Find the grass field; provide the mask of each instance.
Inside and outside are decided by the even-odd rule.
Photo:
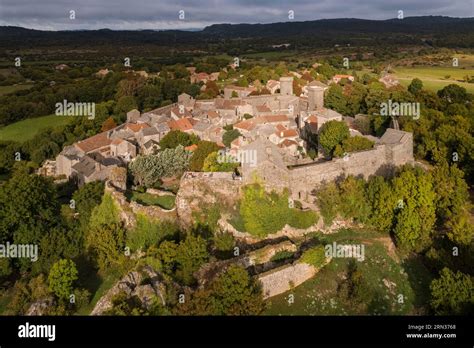
[[[175,205],[175,201],[176,197],[173,195],[166,195],[160,196],[154,195],[147,193],[140,193],[135,191],[131,193],[130,201],[135,201],[140,204],[149,206],[150,205],[156,205],[168,210],[172,209]]]
[[[410,259],[399,261],[397,254],[387,251],[386,238],[366,238],[371,234],[361,233],[350,230],[345,230],[338,233],[321,238],[322,245],[329,244],[333,241],[342,244],[354,244],[361,243],[365,245],[365,260],[361,262],[346,258],[335,258],[314,277],[295,288],[285,293],[269,299],[266,315],[360,315],[369,314],[402,315],[423,313],[427,305],[431,277],[428,271],[418,259]],[[348,267],[351,262],[355,263],[365,282],[363,297],[363,301],[359,302],[351,298],[347,298],[340,289],[347,275]],[[294,297],[294,302],[288,301],[291,293]]]
[[[241,57],[245,58],[260,59],[272,60],[281,59],[294,56],[297,54],[297,51],[288,50],[284,50],[282,51],[272,51],[255,53],[245,54]]]
[[[30,84],[25,84],[23,85],[18,85],[4,86],[0,86],[0,96],[10,93],[20,90],[25,90],[30,88],[34,85]]]
[[[424,88],[435,92],[450,84],[457,84],[465,88],[469,93],[474,93],[474,84],[472,83],[460,82],[456,80],[462,80],[464,76],[468,75],[470,76],[474,76],[474,69],[463,69],[461,67],[398,67],[394,69],[395,73],[394,74],[399,80],[402,85],[408,86],[414,78],[418,78],[423,81]]]
[[[64,125],[70,122],[75,116],[63,116],[49,115],[40,117],[23,120],[9,125],[2,128],[0,128],[0,141],[12,141],[23,142],[32,139],[35,135],[35,134],[44,129],[50,127],[55,127]]]

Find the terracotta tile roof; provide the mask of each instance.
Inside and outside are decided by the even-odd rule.
[[[141,129],[148,128],[151,126],[146,123],[138,123],[140,124],[134,123],[127,123],[124,127],[134,132],[135,133],[139,132]]]
[[[286,127],[281,124],[279,124],[274,127],[278,130],[276,131],[283,131],[287,129]]]
[[[256,107],[257,111],[260,112],[271,112],[270,108],[266,105],[259,105],[257,106]]]
[[[264,122],[271,123],[288,122],[289,120],[289,118],[285,115],[267,115],[269,116],[264,116],[258,117],[264,120]]]
[[[236,124],[234,124],[234,128],[242,129],[245,130],[249,131],[255,128],[255,122],[250,120],[244,120],[246,121],[242,121]]]
[[[174,120],[168,122],[168,126],[169,126],[171,130],[178,130],[185,131],[190,130],[194,127],[193,126],[197,121],[191,118],[182,118],[176,121]]]
[[[208,117],[214,119],[219,117],[219,115],[216,111],[212,110],[208,111]]]
[[[107,137],[107,132],[103,132],[86,139],[82,141],[77,142],[76,145],[77,147],[86,153],[93,151],[102,147],[108,146],[113,141]]]
[[[269,80],[266,85],[267,87],[271,88],[275,87],[279,85],[279,81],[273,80]]]
[[[185,108],[184,107],[182,114],[180,111],[179,107],[175,107],[171,109],[171,112],[178,116],[183,117],[192,117],[192,114]]]
[[[275,133],[278,137],[283,138],[295,137],[299,135],[295,129],[286,129],[288,130],[278,131]]]
[[[288,147],[293,145],[297,145],[298,147],[298,143],[296,141],[288,139],[283,140],[278,146],[281,147]]]
[[[312,115],[308,117],[305,121],[305,122],[312,123],[317,123],[317,121],[318,121],[316,116]]]
[[[224,100],[218,99],[218,101],[216,101],[216,108],[221,109],[230,110],[234,109],[238,106],[246,105],[247,103],[244,101],[237,99],[228,99]]]

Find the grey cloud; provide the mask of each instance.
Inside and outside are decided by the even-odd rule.
[[[0,25],[11,25],[50,30],[97,29],[101,28],[122,29],[176,29],[199,28],[216,23],[266,23],[288,21],[288,11],[293,10],[297,21],[329,18],[341,18],[345,17],[373,19],[396,18],[398,10],[403,10],[405,16],[438,15],[461,17],[474,16],[473,9],[474,0],[319,0],[302,0],[298,1],[280,0],[202,0],[198,1],[184,0],[177,1],[149,0],[40,0],[0,0]],[[76,20],[69,20],[69,10],[76,10]],[[181,9],[185,11],[185,20],[178,20],[178,13]]]

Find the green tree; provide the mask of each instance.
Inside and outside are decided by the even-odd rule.
[[[343,139],[349,138],[350,134],[348,126],[343,122],[334,120],[330,120],[332,121],[325,122],[320,129],[319,134],[319,143],[328,158],[333,156],[333,152],[338,144],[342,143]]]
[[[111,195],[107,193],[103,196],[101,204],[93,209],[91,217],[88,231],[86,235],[86,245],[91,252],[91,254],[96,260],[101,269],[106,269],[115,266],[122,266],[124,259],[125,235],[125,231],[120,220],[118,209]]]
[[[319,190],[316,191],[317,203],[319,207],[325,224],[330,226],[338,214],[341,198],[339,190],[335,182],[331,181],[322,186]]]
[[[370,224],[382,232],[386,233],[390,233],[393,223],[394,215],[394,211],[396,204],[396,200],[390,182],[387,182],[382,176],[372,176],[368,182],[367,187],[367,198],[371,207],[371,211],[369,220]]]
[[[193,144],[197,144],[199,142],[199,138],[195,135],[186,133],[179,130],[172,130],[165,135],[159,142],[160,148],[162,150],[170,148],[176,148],[179,144],[185,147]]]
[[[209,256],[207,249],[207,242],[200,236],[196,236],[189,234],[178,244],[172,241],[163,241],[160,245],[157,251],[157,256],[161,263],[164,271],[171,275],[173,275],[180,281],[187,285],[192,285],[195,281],[193,274],[196,271],[208,260]]]
[[[4,242],[8,240],[20,244],[38,244],[42,236],[47,233],[50,229],[59,224],[60,210],[60,206],[56,190],[51,179],[29,173],[29,169],[24,166],[20,166],[13,173],[12,177],[4,184],[0,186],[0,241]]]
[[[216,151],[209,154],[206,158],[203,165],[203,171],[208,172],[231,172],[235,170],[240,164],[232,161],[229,161],[230,155],[225,156],[221,155]],[[219,160],[219,156],[221,156],[223,160]]]
[[[443,89],[439,90],[437,94],[441,99],[450,104],[453,103],[457,103],[464,104],[468,100],[468,96],[467,92],[465,88],[460,86],[457,84],[451,84],[449,85],[444,87]]]
[[[219,151],[219,147],[216,143],[208,141],[201,141],[197,144],[198,148],[194,152],[191,158],[190,163],[189,169],[192,171],[202,171],[203,169],[204,162],[207,156],[213,152]]]
[[[67,300],[73,292],[74,284],[78,277],[78,272],[75,264],[72,260],[66,259],[61,259],[53,265],[48,276],[49,290],[56,295],[59,299],[63,300]]]
[[[104,190],[104,183],[100,181],[93,182],[87,183],[74,192],[72,198],[75,202],[75,210],[79,213],[79,217],[82,223],[88,223],[93,209],[96,206],[101,203]]]
[[[368,219],[370,212],[370,206],[366,196],[364,179],[358,179],[353,176],[348,176],[345,180],[340,183],[339,187],[340,197],[339,210],[344,218],[352,218],[360,222],[365,223]]]
[[[184,241],[180,242],[177,253],[176,258],[177,265],[176,276],[186,284],[189,285],[194,283],[194,278],[193,273],[199,269],[201,265],[205,263],[209,259],[209,254],[207,250],[207,242],[200,236],[196,236],[189,234]]]
[[[191,154],[181,145],[179,145],[175,148],[168,148],[155,154],[147,155],[139,155],[135,160],[130,163],[129,168],[135,183],[149,187],[154,187],[160,183],[161,178],[179,176],[188,168],[190,162]]]
[[[251,278],[246,270],[239,266],[235,265],[231,265],[226,271],[220,274],[212,281],[207,289],[198,290],[190,295],[190,300],[180,305],[177,309],[177,314],[192,315],[259,315],[264,311],[265,307],[261,289],[257,282]]]
[[[395,219],[394,235],[399,246],[411,250],[420,251],[427,247],[431,242],[430,237],[436,220],[435,209],[435,193],[433,188],[431,176],[418,167],[405,166],[398,175],[394,178],[393,183],[395,195],[399,206],[396,212]]]
[[[333,84],[328,90],[325,97],[324,102],[325,106],[338,112],[344,115],[348,115],[347,97],[343,93],[343,88],[337,84]]]
[[[230,147],[231,146],[231,142],[236,139],[240,136],[243,135],[236,129],[232,129],[227,131],[223,134],[222,139],[223,142],[226,147]]]
[[[134,97],[132,96],[123,96],[118,99],[118,100],[116,105],[114,109],[114,112],[117,116],[120,121],[124,121],[126,118],[126,113],[133,109],[137,109],[138,107],[137,103]]]
[[[408,91],[414,95],[417,95],[423,88],[423,84],[421,80],[417,78],[414,78],[408,87]]]
[[[458,271],[455,273],[447,268],[443,268],[440,273],[440,277],[433,280],[430,286],[432,300],[431,301],[431,305],[437,315],[450,315],[471,314],[474,309],[474,286],[473,277]]]

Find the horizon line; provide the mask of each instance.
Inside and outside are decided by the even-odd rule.
[[[394,20],[398,20],[403,21],[404,19],[417,18],[426,18],[430,17],[456,19],[474,19],[474,16],[462,17],[454,16],[432,15],[421,15],[417,16],[409,16],[399,19],[395,17],[383,19],[373,19],[350,17],[326,18],[314,19],[297,21],[293,20],[263,23],[259,22],[218,22],[199,27],[180,28],[174,29],[170,28],[164,29],[148,29],[144,28],[130,29],[112,29],[108,27],[93,29],[82,28],[74,29],[39,29],[17,25],[0,25],[0,28],[19,28],[29,30],[48,32],[65,32],[88,31],[99,31],[103,30],[116,31],[154,31],[158,32],[163,31],[192,31],[197,32],[202,31],[207,28],[214,25],[229,25],[233,26],[242,25],[270,25],[275,24],[298,23],[302,23],[322,21],[351,20],[353,20],[380,22]],[[182,22],[178,20],[177,22]]]

